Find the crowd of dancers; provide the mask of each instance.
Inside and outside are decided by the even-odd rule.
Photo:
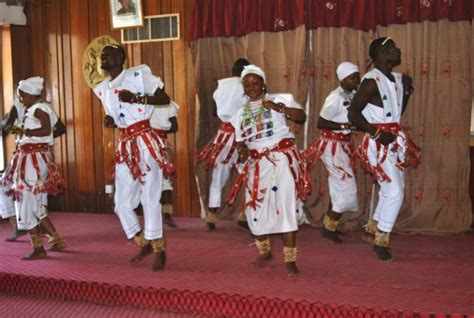
[[[235,62],[231,77],[219,80],[213,96],[221,124],[215,137],[196,154],[197,161],[212,172],[206,221],[207,231],[215,231],[222,200],[222,192],[234,167],[239,174],[227,200],[232,205],[235,201],[240,188],[244,188],[243,212],[238,217],[239,225],[248,229],[254,238],[259,255],[252,266],[265,266],[272,257],[271,235],[279,234],[283,242],[283,258],[289,276],[298,275],[296,236],[299,219],[303,217],[302,205],[312,190],[310,172],[320,159],[328,171],[331,204],[323,220],[322,237],[336,243],[342,243],[337,231],[338,222],[343,213],[359,212],[357,185],[353,169],[355,157],[359,158],[362,166],[380,185],[378,204],[367,225],[363,238],[370,243],[375,254],[382,261],[392,260],[388,242],[403,200],[403,170],[409,166],[416,166],[420,160],[420,150],[401,129],[400,120],[413,90],[411,77],[391,71],[401,62],[401,53],[391,38],[377,38],[370,44],[369,53],[374,67],[360,78],[358,66],[348,61],[340,63],[336,70],[340,85],[327,96],[318,119],[319,137],[305,149],[297,149],[287,121],[305,124],[306,113],[290,93],[269,93],[266,85],[271,79],[267,78],[263,69],[242,58]],[[134,239],[139,247],[138,253],[129,261],[138,265],[147,255],[154,254],[153,271],[163,270],[166,262],[166,246],[163,223],[177,227],[172,217],[172,178],[174,170],[172,155],[166,140],[167,133],[176,133],[178,105],[166,94],[162,80],[153,74],[147,65],[123,69],[126,53],[122,46],[109,44],[101,50],[101,67],[111,75],[92,89],[103,105],[106,114],[104,125],[120,130],[115,159],[115,211],[128,239]],[[50,105],[41,101],[43,78],[35,77],[20,81],[17,91],[19,98],[3,124],[3,131],[15,133],[17,137],[17,148],[1,180],[2,191],[0,197],[2,217],[10,219],[16,230],[10,240],[14,241],[20,233],[29,232],[34,250],[23,258],[30,261],[45,257],[47,253],[43,245],[43,230],[49,237],[49,250],[65,249],[66,243],[47,215],[47,195],[60,193],[64,185],[51,151],[54,138],[64,133],[65,129]],[[361,145],[354,145],[351,135],[357,129],[365,134]],[[143,211],[143,226],[135,210],[140,204]]]

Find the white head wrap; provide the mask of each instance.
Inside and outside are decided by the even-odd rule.
[[[264,71],[259,67],[251,64],[249,65],[244,66],[244,68],[241,74],[241,79],[243,80],[244,77],[249,74],[254,74],[260,76],[263,80],[264,84],[266,82],[265,75]]]
[[[358,66],[350,62],[341,62],[343,63],[339,64],[336,70],[337,75],[340,82],[341,81],[345,79],[345,78],[354,73],[359,72]]]
[[[43,89],[43,85],[44,79],[41,77],[31,77],[25,80],[21,80],[19,83],[18,90],[18,94],[20,90],[28,94],[36,96],[40,95]]]

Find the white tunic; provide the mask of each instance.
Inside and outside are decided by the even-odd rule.
[[[351,165],[351,158],[348,151],[351,147],[345,142],[328,139],[324,151],[320,157],[329,173],[328,180],[329,189],[333,211],[338,213],[349,212],[358,212],[358,206],[357,187],[354,172]],[[343,88],[339,86],[328,95],[322,108],[320,114],[321,117],[329,121],[340,123],[348,123],[348,108],[353,97],[353,93],[349,94],[345,92]],[[347,129],[345,130],[336,130],[333,132],[349,135],[352,131]],[[322,140],[322,144],[325,144],[325,140]],[[325,139],[321,136],[320,139]]]
[[[257,235],[292,232],[298,229],[297,213],[303,213],[298,211],[296,186],[288,157],[282,152],[274,151],[258,160],[249,159],[248,181],[246,185],[246,204],[252,200],[251,193],[254,186],[254,180],[257,164],[259,168],[258,177],[258,201],[256,207],[248,206],[244,209],[252,234]],[[235,129],[237,141],[243,141],[249,149],[253,149],[260,152],[278,145],[281,140],[294,137],[286,123],[286,119],[284,114],[270,110],[261,111],[261,101],[250,102],[251,117],[257,120],[249,119],[248,107],[241,107],[232,118],[231,122]],[[265,97],[276,103],[283,102],[287,107],[301,109],[300,105],[294,101],[291,94],[274,94]],[[293,165],[298,165],[297,160],[292,156]]]
[[[53,128],[56,123],[58,119],[51,106],[47,103],[42,102],[38,102],[30,107],[28,110],[26,110],[23,122],[23,127],[26,129],[36,129],[41,127],[41,124],[38,118],[34,116],[36,110],[38,109],[44,112],[48,115],[50,122],[51,127],[51,131],[48,136],[36,137],[27,136],[23,135],[18,141],[18,145],[28,144],[35,143],[44,143],[53,144]]]
[[[153,95],[158,88],[162,89],[164,85],[160,78],[152,75],[150,68],[146,65],[141,65],[136,67],[125,69],[112,81],[108,78],[103,81],[94,88],[95,93],[101,101],[107,114],[113,117],[116,125],[120,128],[125,128],[137,122],[150,119],[155,108],[153,105],[149,105],[134,103],[119,102],[118,95],[119,90],[128,90],[136,94],[147,95]]]
[[[395,141],[386,146],[380,145],[377,149],[377,142],[367,135],[364,137],[368,142],[367,156],[370,164],[374,169],[377,167],[383,170],[386,175],[390,178],[390,182],[378,178],[378,182],[380,186],[379,199],[373,218],[377,222],[379,230],[386,232],[391,232],[394,226],[402,204],[404,196],[404,175],[403,171],[397,167],[397,161],[401,158],[405,159],[406,141],[405,135],[400,131]],[[372,79],[376,82],[381,99],[383,103],[383,107],[378,107],[369,103],[367,104],[362,113],[369,123],[400,123],[400,118],[402,113],[403,95],[403,87],[400,73],[392,73],[396,81],[393,82],[377,69],[373,69],[364,76],[363,79]],[[387,158],[381,162],[381,160],[387,152]],[[388,147],[388,151],[384,150]]]
[[[217,114],[219,118],[222,122],[229,122],[232,117],[235,113],[246,101],[240,77],[231,77],[218,80],[218,85],[217,89],[213,92],[213,99],[215,100],[217,109]]]
[[[147,240],[159,239],[163,237],[160,201],[163,183],[163,171],[150,151],[159,156],[158,161],[162,161],[160,147],[154,140],[152,130],[142,131],[142,132],[135,136],[119,141],[118,151],[122,157],[133,158],[133,148],[138,148],[140,161],[136,162],[134,167],[129,167],[126,162],[115,163],[115,187],[116,191],[114,197],[115,211],[128,238],[132,238],[142,229],[134,208],[142,203],[145,223],[144,228],[144,235]],[[145,121],[150,119],[155,109],[154,105],[122,102],[118,99],[119,90],[127,90],[133,93],[143,95],[153,95],[158,88],[162,89],[164,85],[160,78],[153,75],[148,65],[141,65],[136,67],[125,69],[113,80],[106,79],[95,87],[94,91],[101,101],[106,113],[112,117],[119,128],[126,128],[136,123]],[[140,171],[144,174],[138,177],[132,174],[132,168]]]

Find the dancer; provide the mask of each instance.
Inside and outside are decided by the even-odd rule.
[[[401,116],[406,108],[410,96],[413,92],[412,79],[408,75],[392,72],[393,68],[401,63],[401,52],[392,39],[388,37],[375,39],[370,45],[369,54],[375,67],[364,76],[361,84],[352,101],[349,111],[349,120],[365,133],[364,139],[358,149],[358,155],[364,168],[371,173],[380,185],[379,200],[373,217],[369,221],[364,238],[373,244],[373,250],[379,259],[383,261],[390,261],[392,257],[389,248],[389,237],[394,226],[401,207],[404,195],[404,168],[411,165],[416,167],[421,158],[420,150],[400,127]]]
[[[173,153],[167,141],[167,135],[178,132],[177,112],[179,107],[173,100],[171,103],[165,107],[164,105],[156,106],[150,119],[150,124],[166,145],[166,152],[164,153],[167,157],[167,161],[172,162]],[[171,177],[163,177],[163,186],[161,198],[163,222],[169,226],[175,228],[177,225],[172,217],[173,210],[172,199],[173,182]]]
[[[14,232],[5,240],[9,242],[14,242],[20,237],[27,234],[29,232],[24,230],[19,230],[17,225],[14,201],[7,193],[10,189],[0,184],[0,207],[1,217],[4,219],[8,219],[14,230]],[[17,95],[15,95],[14,101],[9,113],[5,116],[2,122],[2,131],[4,135],[8,134],[13,126],[18,126],[23,120],[24,112],[24,108],[22,104],[21,104]],[[16,142],[18,142],[20,138],[16,138]],[[5,170],[9,170],[8,165]]]
[[[348,107],[360,82],[359,68],[351,62],[342,62],[336,70],[340,85],[328,95],[320,112],[318,123],[318,128],[322,130],[319,138],[313,141],[305,151],[305,157],[310,170],[320,157],[328,172],[328,182],[331,201],[330,206],[324,217],[321,232],[322,237],[336,243],[343,243],[336,231],[339,220],[344,212],[358,212],[357,188],[353,166],[353,159],[354,145],[351,137],[353,129],[347,118]]]
[[[16,220],[15,207],[13,199],[6,194],[10,189],[0,184],[0,211],[3,219],[8,219],[14,230],[11,236],[5,240],[9,242],[15,242],[20,237],[28,233],[28,231],[20,230],[18,228]],[[2,122],[2,130],[4,134],[8,134],[13,130],[14,134],[16,131],[16,127],[21,126],[24,117],[25,109],[18,97],[18,91],[15,96],[14,101],[9,113],[7,114]],[[50,108],[51,122],[54,123],[53,132],[53,138],[58,138],[66,132],[66,128],[51,106]],[[48,232],[42,224],[40,219],[40,232]],[[17,135],[15,142],[18,144],[21,136]],[[44,202],[43,206],[46,210],[47,202]],[[8,166],[4,170],[10,170]],[[50,237],[54,233],[50,232]],[[53,146],[53,142],[51,141],[51,146]]]
[[[18,148],[14,155],[8,168],[2,178],[2,185],[10,188],[7,194],[12,196],[15,202],[15,209],[18,229],[27,230],[30,234],[33,247],[33,251],[22,259],[32,260],[46,257],[47,253],[43,245],[43,240],[39,228],[40,222],[44,225],[50,235],[49,249],[55,251],[65,249],[64,239],[57,231],[47,214],[47,194],[55,195],[65,187],[65,183],[61,176],[55,163],[51,148],[53,141],[53,128],[57,119],[49,105],[41,101],[40,97],[43,86],[43,77],[33,77],[20,81],[18,89],[20,101],[25,108],[25,114],[21,125],[12,128],[13,132],[19,134]]]
[[[309,176],[304,168],[302,157],[294,143],[294,136],[289,130],[286,119],[302,124],[306,121],[306,116],[300,105],[295,102],[290,94],[271,95],[267,93],[265,75],[262,69],[254,65],[249,65],[244,67],[241,77],[247,101],[232,117],[231,122],[234,127],[238,150],[238,161],[244,164],[243,170],[232,190],[229,203],[233,204],[241,183],[245,184],[245,212],[250,229],[255,238],[255,242],[260,255],[252,265],[257,266],[263,266],[272,258],[270,234],[281,234],[284,246],[283,254],[289,276],[297,275],[299,271],[296,265],[297,252],[296,243],[296,232],[298,228],[297,217],[297,197],[305,199],[311,188]]]
[[[245,102],[244,93],[241,82],[240,76],[244,67],[250,63],[245,59],[241,58],[235,61],[232,71],[232,77],[222,79],[218,81],[218,86],[213,94],[213,98],[216,104],[217,114],[221,122],[221,124],[216,135],[211,142],[196,154],[198,162],[204,162],[206,169],[212,169],[212,179],[209,192],[209,210],[206,214],[206,224],[209,231],[215,230],[218,219],[217,213],[221,206],[221,201],[222,191],[230,176],[230,171],[237,161],[237,154],[234,127],[228,122],[235,113]],[[248,226],[244,213],[240,213],[238,219],[238,226],[248,231]]]
[[[127,238],[133,239],[141,249],[137,255],[129,262],[134,265],[140,263],[145,256],[154,253],[155,259],[151,270],[158,271],[164,269],[166,258],[161,208],[160,202],[163,182],[163,176],[169,176],[172,172],[173,166],[165,161],[165,147],[163,142],[150,126],[150,120],[155,105],[170,104],[170,99],[163,89],[163,83],[159,77],[155,77],[147,65],[142,65],[127,69],[122,68],[127,54],[124,48],[118,45],[108,44],[101,50],[101,67],[109,73],[110,77],[105,79],[94,88],[94,92],[101,101],[107,115],[104,120],[107,126],[117,126],[121,132],[116,152],[115,175],[115,193],[114,197],[115,211],[119,218]],[[139,220],[133,209],[141,203],[143,208],[144,220],[144,229],[142,230]]]

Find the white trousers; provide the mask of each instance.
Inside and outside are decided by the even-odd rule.
[[[336,146],[334,157],[332,153],[332,144],[328,144],[320,158],[328,171],[328,183],[332,206],[332,210],[338,213],[349,212],[357,212],[359,208],[358,207],[357,186],[354,173],[351,165],[351,161],[349,156],[343,149],[340,143],[332,141]]]
[[[159,239],[163,237],[163,230],[161,208],[160,202],[163,184],[163,172],[150,154],[147,148],[140,150],[140,164],[141,170],[147,173],[139,180],[135,180],[132,175],[126,163],[116,164],[115,179],[115,193],[114,197],[115,205],[115,212],[118,216],[127,238],[131,239],[142,229],[138,218],[134,210],[141,202],[144,216],[144,239],[151,240]]]
[[[236,151],[228,162],[224,164],[222,163],[226,158],[231,148],[233,140],[232,138],[227,145],[223,149],[217,157],[215,166],[212,171],[212,180],[210,185],[209,196],[209,208],[221,208],[221,203],[222,191],[228,180],[230,176],[230,172],[232,168],[235,164],[237,160],[238,155]]]
[[[399,144],[398,153],[389,150],[386,160],[379,164],[389,178],[391,179],[391,182],[383,181],[378,180],[380,187],[378,204],[374,213],[373,219],[378,222],[378,229],[384,232],[391,232],[395,225],[404,197],[404,172],[398,168],[395,164],[397,161],[397,155],[403,159],[405,155],[405,146],[402,138],[398,137],[396,142]],[[380,150],[377,156],[370,154],[375,154],[375,145],[369,145],[369,158],[371,165],[375,166],[377,159],[383,156],[383,146]],[[394,142],[388,146],[391,150],[394,144]]]
[[[18,230],[30,230],[38,226],[42,219],[48,216],[47,209],[46,210],[47,202],[47,193],[39,193],[35,194],[30,191],[25,191],[21,193],[21,197],[20,201],[14,201],[15,207]]]

